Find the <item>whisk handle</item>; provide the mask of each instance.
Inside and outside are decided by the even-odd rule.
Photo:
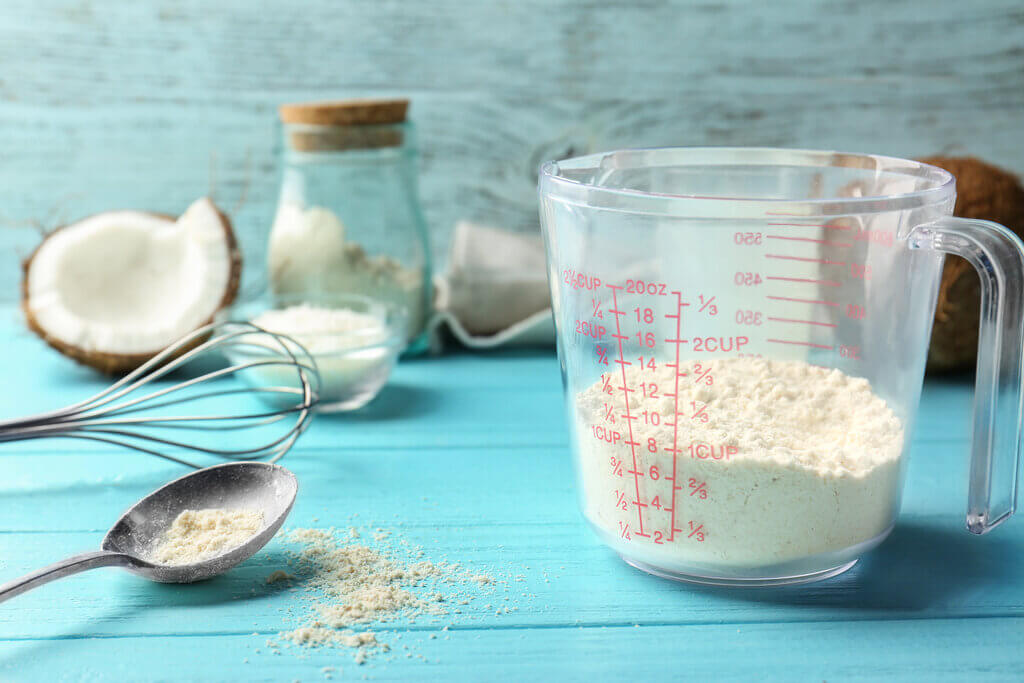
[[[91,569],[109,566],[129,566],[133,560],[127,555],[111,551],[101,550],[78,554],[35,571],[7,583],[0,585],[0,603],[27,591],[49,582]]]

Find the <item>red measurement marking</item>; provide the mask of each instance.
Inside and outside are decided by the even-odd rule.
[[[633,463],[632,469],[635,473],[639,469],[637,460],[636,449],[637,445],[634,438],[632,428],[632,420],[626,419],[631,453]],[[627,382],[625,365],[620,365],[625,406],[625,414],[627,418],[631,413],[630,408],[629,393],[626,389]],[[621,335],[620,316],[615,315],[616,333],[618,340],[618,352],[619,360],[624,360],[624,354],[622,342],[623,336]],[[637,510],[639,534],[643,534],[643,508],[638,505]],[[612,285],[608,285],[612,292],[614,309],[618,311],[617,292],[620,287]],[[640,502],[639,476],[634,473],[635,501]]]
[[[769,316],[766,320],[788,323],[793,323],[813,325],[835,328],[838,325],[831,323],[803,320],[773,317]]]
[[[603,325],[599,325],[590,321],[577,320],[575,332],[581,335],[591,337],[595,339],[600,339],[604,337],[607,332],[607,328]]]
[[[628,540],[631,540],[631,537],[628,523],[625,523],[619,520],[620,532],[620,536]]]
[[[738,447],[720,444],[707,443],[696,441],[690,443],[687,449],[693,459],[718,461],[723,460],[731,460],[731,456],[738,453]]]
[[[707,499],[708,491],[706,486],[706,482],[698,481],[691,477],[688,482],[689,496],[693,497],[697,497],[701,499]]]
[[[834,307],[840,305],[836,302],[824,300],[815,300],[798,298],[774,296],[766,296],[767,299],[785,301],[825,305]]]
[[[777,222],[770,222],[767,224],[771,226],[794,227],[798,227],[821,228],[835,230],[849,231],[853,229],[852,227],[835,225],[815,224]]]
[[[792,237],[776,235],[765,235],[766,239],[808,242],[837,247],[846,248],[852,247],[853,243],[837,242],[820,239],[800,237]]]
[[[600,306],[600,302],[596,299],[592,299],[593,312],[592,317],[599,318],[603,319],[603,314]]]
[[[700,304],[698,312],[703,312],[707,311],[709,315],[713,316],[717,314],[718,310],[717,306],[712,304],[716,298],[715,296],[711,296],[707,301],[703,295],[699,295]]]
[[[794,278],[774,276],[769,276],[764,279],[780,281],[803,283],[811,283],[837,287],[841,286],[841,283],[836,281],[805,278]]]
[[[625,494],[615,489],[616,500],[615,507],[623,510],[627,510],[628,508],[625,498]]]
[[[690,420],[698,420],[706,424],[709,420],[709,416],[706,410],[706,404],[698,409],[691,416]],[[691,406],[696,407],[696,402],[691,402]]]
[[[596,345],[595,350],[597,354],[597,361],[599,364],[608,365],[607,352],[604,346],[600,345]]]
[[[623,468],[621,459],[615,457],[611,457],[612,475],[623,476]]]
[[[680,308],[689,306],[692,304],[685,302],[677,301],[677,314],[666,314],[665,317],[671,319],[676,319],[680,318],[682,312]],[[672,292],[675,294],[679,295],[679,292]]]
[[[675,517],[676,501],[676,490],[679,489],[675,485],[677,475],[678,437],[678,405],[679,383],[680,343],[675,343],[675,356],[674,371],[673,413],[674,417],[672,423],[673,434],[672,453],[672,479],[673,485],[671,499],[671,512],[669,542],[675,541],[676,521]],[[675,318],[676,324],[675,337],[678,341],[681,336],[681,320],[683,304],[681,298],[681,292],[674,290],[677,306]]]
[[[695,538],[699,542],[703,542],[705,539],[704,527],[703,524],[696,525],[693,521],[689,521],[690,532],[687,538]]]
[[[827,265],[835,265],[846,266],[846,261],[834,261],[826,259],[821,259],[805,257],[801,257],[773,254],[766,254],[765,258],[788,260],[817,263]]]
[[[767,339],[766,342],[793,345],[798,345],[829,350],[834,350],[834,346],[822,345],[808,342],[787,340],[771,339]]]
[[[710,375],[711,367],[703,368],[701,364],[695,364],[694,369],[696,373],[699,373],[697,377],[694,381],[696,384],[704,383],[709,386],[713,385],[713,377]]]
[[[609,394],[613,394],[613,390],[610,378],[603,374],[601,375],[602,382],[602,392]]]
[[[613,410],[613,406],[609,405],[608,403],[604,403],[605,414],[604,417],[605,421],[614,423],[615,421]]]
[[[840,353],[840,357],[853,359],[857,360],[861,360],[860,355],[860,350],[859,346],[854,346],[840,345],[839,351]]]

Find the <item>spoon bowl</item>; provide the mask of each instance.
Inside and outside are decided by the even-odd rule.
[[[126,511],[105,536],[101,544],[101,550],[77,555],[0,586],[0,602],[50,581],[93,568],[118,565],[152,581],[170,583],[190,583],[219,575],[250,557],[267,543],[280,528],[293,506],[298,487],[295,475],[281,466],[260,462],[232,462],[195,471],[169,483],[142,499]],[[171,565],[155,562],[151,557],[181,511],[212,508],[253,510],[262,513],[263,525],[259,531],[240,545],[208,558],[188,564]]]
[[[107,533],[101,544],[101,549],[131,556],[137,563],[125,567],[133,572],[157,582],[186,583],[206,579],[224,572],[248,558],[264,546],[281,527],[293,504],[298,486],[296,477],[284,467],[258,462],[244,462],[219,465],[196,471],[171,482],[142,499],[129,509]],[[221,554],[195,563],[180,565],[159,564],[150,559],[166,532],[180,513],[188,509],[195,510],[216,508],[253,510],[263,513],[263,528],[244,543]]]

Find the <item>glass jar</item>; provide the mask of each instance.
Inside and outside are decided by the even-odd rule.
[[[267,250],[269,287],[275,296],[327,296],[357,294],[405,308],[408,320],[407,353],[423,352],[427,345],[424,329],[432,299],[428,233],[417,195],[417,152],[413,126],[405,119],[409,100],[360,100],[286,105],[280,108],[284,139],[284,167],[278,205]]]

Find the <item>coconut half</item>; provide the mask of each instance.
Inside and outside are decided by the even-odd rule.
[[[29,327],[59,352],[104,372],[124,372],[134,369],[191,331],[211,321],[215,313],[232,302],[238,290],[242,261],[229,219],[206,197],[193,203],[179,219],[137,211],[116,211],[97,214],[50,233],[24,264],[22,305]]]

